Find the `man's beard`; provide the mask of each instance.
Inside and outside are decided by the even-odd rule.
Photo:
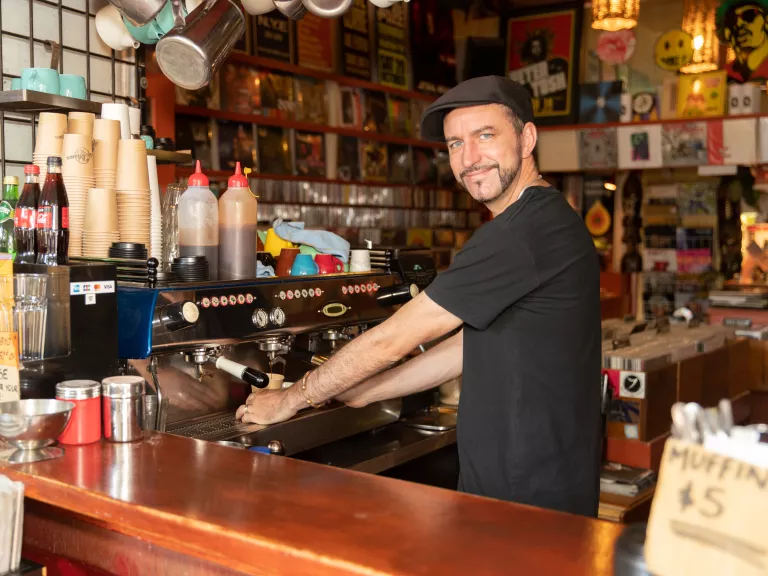
[[[485,170],[496,169],[498,174],[500,184],[500,188],[497,194],[492,197],[475,199],[484,204],[487,204],[496,200],[510,187],[517,177],[521,166],[522,157],[519,154],[517,166],[507,169],[502,169],[498,163],[486,164],[477,165],[465,170],[460,174],[459,183],[464,189],[471,193],[469,187],[464,180],[466,176]],[[483,186],[491,184],[486,181]]]

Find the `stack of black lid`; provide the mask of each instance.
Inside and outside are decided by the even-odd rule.
[[[116,258],[140,260],[147,260],[148,254],[146,246],[144,244],[121,242],[114,242],[109,250],[109,258]]]
[[[181,282],[197,282],[210,280],[210,273],[208,261],[205,256],[193,256],[191,257],[182,257],[174,258],[171,267],[172,271],[175,275],[177,280]]]

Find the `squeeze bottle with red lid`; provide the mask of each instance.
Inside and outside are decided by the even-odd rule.
[[[227,191],[219,199],[219,259],[220,279],[251,279],[256,277],[256,243],[257,221],[257,201],[249,188],[248,180],[241,172],[241,167],[238,161],[235,170],[235,174],[229,178]]]
[[[209,265],[211,281],[218,279],[219,233],[219,222],[218,205],[215,195],[210,191],[208,178],[201,171],[200,161],[197,160],[195,173],[190,176],[188,182],[188,188],[181,196],[178,203],[179,251],[181,257],[197,256],[201,255],[206,257]]]

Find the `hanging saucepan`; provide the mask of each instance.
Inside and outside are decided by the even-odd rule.
[[[300,20],[304,15],[306,11],[306,8],[302,0],[274,0],[274,4],[278,11],[279,11],[284,15],[294,20]]]
[[[156,50],[157,61],[162,71],[173,83],[190,90],[197,90],[207,85],[224,62],[245,30],[245,17],[242,9],[237,0],[206,0],[186,18],[186,26],[174,29],[158,42]]]
[[[326,18],[335,18],[340,16],[347,12],[352,5],[354,0],[303,0],[304,6],[312,13],[318,16]]]

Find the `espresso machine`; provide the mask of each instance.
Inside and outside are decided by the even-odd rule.
[[[376,403],[356,410],[335,402],[320,409],[303,411],[287,422],[266,427],[235,421],[234,412],[254,387],[263,388],[268,384],[267,372],[283,372],[287,381],[297,381],[307,370],[322,363],[353,338],[386,319],[402,304],[416,296],[420,288],[405,277],[392,258],[369,273],[178,284],[165,287],[118,286],[119,354],[125,370],[143,375],[158,398],[157,430],[208,441],[234,442],[290,456],[399,421],[403,413],[403,399]],[[194,388],[203,396],[210,395],[222,379],[225,398],[202,409],[202,413],[174,410],[174,405],[185,400]],[[185,371],[181,385],[177,376]]]

